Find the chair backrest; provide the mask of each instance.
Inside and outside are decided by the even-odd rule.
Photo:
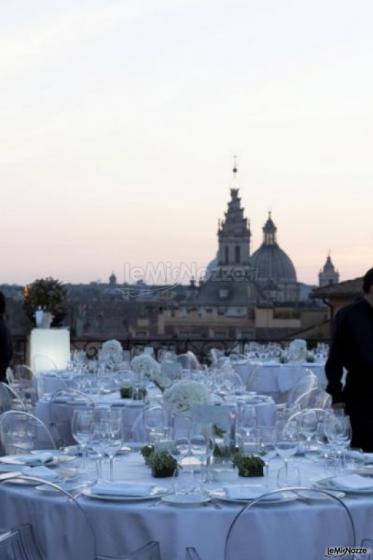
[[[161,560],[160,556],[160,552],[159,543],[155,541],[152,541],[138,549],[124,556],[117,557],[109,556],[105,556],[99,555],[96,560]]]
[[[292,407],[297,400],[305,394],[319,386],[318,379],[316,375],[308,368],[301,377],[295,384],[289,392],[288,397],[288,407]]]
[[[13,378],[14,376],[14,381],[19,382],[30,382],[34,379],[35,375],[33,371],[29,366],[23,364],[21,365],[17,365],[14,367]]]
[[[69,509],[69,527],[68,531],[56,531],[53,544],[54,549],[64,553],[65,558],[71,560],[82,560],[82,552],[77,543],[84,542],[84,560],[97,560],[97,546],[95,532],[91,523],[86,513],[77,500],[74,495],[55,483],[38,477],[19,474],[6,473],[5,475],[0,475],[0,483],[5,484],[13,481],[22,480],[39,483],[49,487],[51,491],[59,494],[66,499]],[[39,546],[37,544],[31,528],[26,526],[20,526],[10,531],[22,534],[20,538],[22,542],[22,550],[29,550],[29,555],[21,556],[10,557],[9,560],[43,560],[44,556],[41,554]],[[49,550],[45,557],[53,558],[53,550]],[[4,560],[2,555],[0,560]],[[5,560],[8,560],[5,555]]]
[[[66,411],[65,406],[59,406],[66,404],[67,401],[75,399],[79,399],[79,406],[94,406],[94,400],[83,392],[75,389],[62,389],[53,393],[48,403],[48,416],[49,418],[48,427],[56,443],[57,447],[65,446],[74,442],[71,430],[71,416]]]
[[[56,364],[55,363],[49,356],[40,354],[36,354],[33,356],[32,363],[32,367],[33,371],[37,374],[48,371],[54,371],[58,369]]]
[[[6,370],[6,379],[9,384],[14,383],[14,372],[12,368],[10,367],[9,366]]]
[[[0,385],[0,406],[3,412],[13,409],[22,410],[26,411],[26,406],[22,397],[16,389],[9,385],[5,383],[1,382]]]
[[[27,412],[10,410],[0,416],[0,438],[2,446],[6,454],[23,454],[35,449],[56,449],[55,441],[47,427],[40,419]]]
[[[194,547],[187,547],[186,549],[185,560],[201,560],[201,558]]]
[[[15,530],[8,530],[10,531],[5,531],[0,534],[0,558],[3,560],[31,560],[25,554],[22,545],[19,533]]]
[[[302,394],[292,403],[292,408],[295,410],[300,410],[310,408],[322,408],[327,409],[331,407],[331,396],[322,389],[318,385]]]
[[[179,354],[176,359],[183,369],[187,369],[192,370],[198,369],[200,365],[198,360],[194,353],[191,351],[187,351],[187,352],[183,354]]]
[[[364,551],[364,557],[363,555],[364,560],[372,560],[373,558],[373,539],[366,538],[361,541],[361,547],[367,549],[366,554]]]
[[[224,560],[246,560],[251,557],[248,553],[248,545],[254,551],[253,558],[288,558],[298,556],[304,558],[323,558],[326,550],[330,543],[336,543],[340,546],[356,546],[356,532],[354,522],[348,506],[339,498],[326,490],[316,489],[298,486],[270,491],[265,493],[243,507],[235,516],[230,526],[226,537],[224,553]],[[285,515],[278,515],[278,508],[270,507],[269,503],[275,504],[282,500],[300,500],[307,504],[319,502],[323,504],[323,508],[316,508],[312,518],[307,525],[297,506],[292,513],[290,504]],[[278,535],[289,535],[289,538],[277,538]],[[311,555],[307,557],[307,550]],[[266,504],[266,508],[261,507]]]

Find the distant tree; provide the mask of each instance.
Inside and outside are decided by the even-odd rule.
[[[38,279],[25,287],[24,292],[24,308],[28,317],[32,320],[34,320],[35,311],[40,308],[51,313],[54,317],[52,325],[56,326],[61,323],[65,316],[67,311],[67,294],[66,289],[63,284],[59,280],[49,277],[42,279]]]

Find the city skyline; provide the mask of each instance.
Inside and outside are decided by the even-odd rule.
[[[373,170],[370,147],[373,137],[373,78],[370,71],[373,40],[370,29],[373,7],[368,0],[316,2],[220,0],[170,0],[129,2],[114,0],[67,0],[62,5],[45,0],[3,6],[0,33],[2,88],[0,151],[0,177],[4,205],[0,224],[2,260],[0,282],[26,284],[37,277],[54,276],[66,282],[105,281],[113,270],[122,282],[124,264],[142,268],[148,263],[194,263],[202,269],[216,256],[218,219],[223,217],[232,184],[233,153],[238,153],[240,196],[253,233],[252,250],[262,243],[262,229],[270,209],[278,229],[278,242],[295,264],[299,281],[317,285],[317,275],[329,251],[342,280],[362,276],[372,265],[371,207]]]

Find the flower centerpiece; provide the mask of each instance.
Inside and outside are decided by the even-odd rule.
[[[301,339],[295,339],[289,344],[288,355],[290,361],[302,362],[306,360],[307,352],[307,344],[305,340]]]
[[[67,296],[66,289],[60,281],[49,277],[42,279],[38,279],[25,287],[24,292],[24,308],[28,317],[33,321],[34,321],[36,311],[39,309],[43,310],[53,316],[52,326],[58,326],[63,320],[67,311]]]
[[[120,342],[114,339],[108,340],[103,343],[99,355],[102,360],[112,362],[116,364],[121,363],[123,358],[123,350],[122,346]]]
[[[156,478],[162,478],[171,477],[175,475],[177,471],[178,465],[176,459],[169,453],[165,451],[155,451],[148,457],[148,461],[152,471],[152,476]]]
[[[237,453],[233,460],[233,464],[237,467],[239,472],[239,476],[244,477],[264,477],[264,469],[265,463],[261,458],[254,455],[244,455]]]
[[[131,362],[131,368],[134,372],[143,376],[150,380],[163,392],[171,383],[169,379],[165,374],[161,372],[161,368],[159,363],[151,356],[148,354],[141,354],[141,355],[134,357]]]
[[[165,407],[169,413],[174,414],[189,412],[193,405],[202,404],[209,404],[209,393],[207,387],[201,382],[185,380],[177,382],[166,390],[163,396],[163,400]]]

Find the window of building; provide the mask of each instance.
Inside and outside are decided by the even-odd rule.
[[[235,246],[235,263],[238,264],[240,263],[241,259],[241,255],[240,246]]]

